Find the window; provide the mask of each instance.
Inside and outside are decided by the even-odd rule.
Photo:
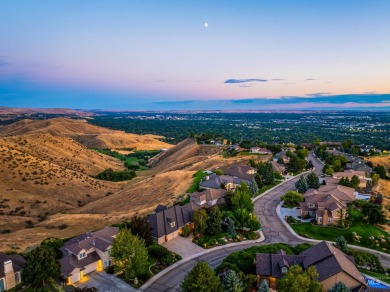
[[[87,257],[86,252],[83,252],[79,254],[79,259],[82,259],[86,257],[86,255]]]
[[[20,272],[16,272],[15,275],[15,283],[16,285],[20,283],[21,281],[20,276]]]
[[[332,222],[332,218],[328,218],[328,223]]]
[[[314,204],[310,204],[309,207],[311,208],[313,208],[317,205]]]
[[[282,267],[281,272],[284,274],[286,274],[288,269],[286,268],[288,267]]]
[[[322,222],[322,218],[319,218],[319,222],[321,223]]]
[[[5,284],[4,279],[0,279],[0,291],[5,291]]]

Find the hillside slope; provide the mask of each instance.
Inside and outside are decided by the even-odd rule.
[[[6,126],[0,127],[0,136],[18,136],[27,134],[46,133],[56,136],[65,137],[69,137],[89,148],[108,148],[112,149],[117,148],[135,148],[138,150],[153,150],[172,147],[173,146],[159,140],[163,137],[152,135],[139,135],[126,133],[122,131],[111,130],[86,123],[86,120],[81,120],[62,118],[53,118],[55,119],[41,120],[30,120],[26,119]]]

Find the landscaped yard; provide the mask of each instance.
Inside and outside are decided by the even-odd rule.
[[[335,241],[337,237],[342,236],[347,240],[349,244],[357,245],[389,253],[390,249],[390,237],[386,232],[370,224],[366,223],[361,212],[357,210],[353,210],[351,214],[353,217],[351,226],[347,229],[343,229],[335,227],[326,227],[314,225],[310,223],[291,224],[291,226],[297,234],[302,236],[320,240],[324,240]],[[353,241],[353,232],[356,232],[357,235],[361,236],[360,242]],[[375,237],[374,241],[368,237]],[[379,239],[383,235],[383,240]]]
[[[363,273],[373,277],[377,279],[390,284],[390,275],[380,274],[382,273],[377,273],[372,271],[368,271],[364,269],[360,269],[359,267],[359,271]]]
[[[222,233],[212,236],[207,235],[203,235],[202,237],[193,240],[196,244],[204,248],[211,248],[217,246],[224,245],[229,243],[238,242],[245,240],[254,240],[260,238],[260,236],[258,232],[251,231],[245,232],[247,231],[242,231],[236,230],[238,237],[233,239],[229,234],[228,232]]]

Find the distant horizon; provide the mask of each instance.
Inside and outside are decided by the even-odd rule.
[[[252,0],[243,2],[231,1],[141,1],[137,0],[123,1],[54,1],[2,0],[0,4],[0,104],[12,107],[84,108],[144,110],[180,110],[231,109],[290,110],[301,109],[322,110],[349,109],[390,110],[390,17],[390,0],[371,0],[265,1]]]

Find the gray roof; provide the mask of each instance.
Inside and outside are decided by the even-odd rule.
[[[80,260],[74,255],[72,254],[64,255],[62,259],[60,260],[61,268],[61,275],[64,277],[69,277],[73,271],[74,269],[78,268],[82,270],[84,269],[84,267],[92,263],[96,262],[100,260],[100,256],[98,255],[96,251],[93,252],[89,254],[84,258]]]
[[[241,184],[241,182],[247,183],[248,187],[251,183],[251,181],[243,179],[236,177],[225,175],[221,175],[219,176],[214,174],[209,176],[198,185],[202,188],[210,188],[217,189],[221,188],[221,184],[233,183],[237,185]]]
[[[4,253],[0,252],[0,278],[4,277],[4,262],[11,260],[14,271],[15,272],[21,271],[25,265],[26,264],[26,260],[21,256],[17,254],[8,255]]]
[[[281,278],[283,275],[280,269],[284,266],[299,264],[306,269],[310,266],[315,266],[319,275],[318,280],[322,281],[342,271],[346,273],[356,280],[360,282],[362,285],[367,286],[363,276],[357,269],[352,257],[348,256],[332,245],[324,241],[302,252],[298,255],[272,254],[256,254],[256,274],[263,276],[272,276],[276,278]]]
[[[87,232],[83,234],[71,239],[64,243],[64,246],[60,249],[66,254],[71,253],[75,255],[79,254],[81,250],[88,250],[92,248],[96,248],[104,252],[106,251],[108,247],[112,244],[114,240],[114,236],[119,232],[119,227],[107,227],[103,229],[95,232]]]
[[[183,206],[177,205],[171,207],[147,216],[147,221],[151,224],[153,237],[158,238],[168,235],[176,231],[188,223],[192,222],[192,218],[193,212],[199,208],[195,203],[191,202]]]
[[[256,169],[247,165],[234,164],[234,165],[223,167],[220,168],[223,172],[225,175],[229,175],[235,177],[246,180],[251,181],[254,179],[255,175],[248,172],[254,172],[255,170]]]
[[[371,173],[373,169],[364,163],[354,162],[352,163],[347,163],[347,165],[346,166],[351,169],[357,171],[364,171],[366,173]]]

